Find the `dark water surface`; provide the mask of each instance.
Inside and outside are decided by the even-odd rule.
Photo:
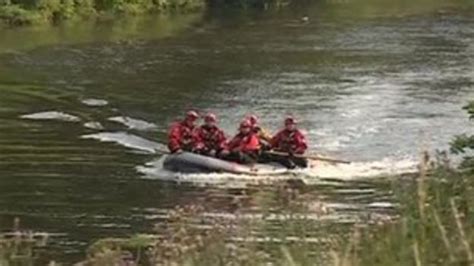
[[[243,208],[255,211],[260,207],[250,199],[263,191],[274,191],[272,185],[246,187],[206,186],[207,180],[198,184],[168,182],[144,176],[139,168],[157,157],[146,152],[152,147],[161,147],[168,125],[189,107],[219,113],[222,126],[231,134],[236,124],[246,113],[256,112],[270,129],[276,130],[285,114],[295,114],[309,134],[311,149],[360,162],[352,167],[322,170],[307,177],[310,181],[301,192],[331,210],[330,223],[343,223],[391,214],[394,203],[389,188],[357,177],[373,175],[373,169],[390,169],[398,173],[414,167],[420,149],[445,149],[452,135],[469,131],[467,119],[461,108],[474,94],[474,12],[470,2],[455,1],[448,4],[436,1],[408,4],[403,1],[392,1],[388,4],[366,1],[320,2],[309,8],[262,14],[231,14],[227,13],[105,22],[99,24],[66,25],[48,28],[0,29],[0,229],[9,229],[14,217],[20,217],[24,228],[59,234],[52,238],[48,256],[76,262],[88,244],[101,237],[127,235],[139,232],[151,232],[153,224],[162,220],[161,216],[177,204],[202,203],[210,216],[231,213],[233,197],[245,194],[249,201]],[[318,179],[320,175],[331,177],[332,182]],[[111,140],[119,143],[102,142],[97,140]]]

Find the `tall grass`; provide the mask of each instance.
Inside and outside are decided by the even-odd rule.
[[[474,265],[473,255],[474,233],[474,213],[473,209],[474,191],[474,175],[470,173],[462,173],[455,170],[446,165],[438,166],[431,173],[426,172],[428,161],[424,160],[420,168],[420,173],[415,180],[406,180],[406,182],[399,182],[395,187],[398,198],[401,204],[400,217],[395,223],[389,223],[365,229],[361,234],[361,239],[354,256],[347,265]]]

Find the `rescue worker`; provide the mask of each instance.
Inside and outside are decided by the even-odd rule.
[[[303,155],[307,149],[307,144],[306,139],[304,135],[297,127],[297,121],[291,116],[286,118],[284,122],[285,128],[279,132],[272,138],[271,143],[271,148],[275,151],[284,153],[289,155],[287,156],[271,156],[273,160],[278,162],[291,169],[295,168],[297,166],[304,168],[308,166],[308,162],[306,158],[296,157],[293,155]]]
[[[251,164],[257,161],[260,149],[261,148],[259,139],[256,134],[252,129],[250,121],[245,120],[240,123],[239,132],[227,145],[226,149],[222,153],[222,157],[227,160],[236,162],[244,164]]]
[[[217,125],[217,119],[216,115],[212,113],[208,113],[204,118],[204,124],[197,129],[196,134],[199,142],[197,145],[197,152],[203,155],[212,156],[218,157],[225,148],[226,142],[226,138],[224,133]]]
[[[199,117],[198,113],[194,111],[187,111],[184,121],[174,123],[171,127],[169,131],[168,138],[168,147],[171,153],[180,153],[183,151],[187,151],[192,152],[195,150],[198,143],[198,139],[196,135],[196,128],[195,123]]]
[[[259,125],[259,120],[257,116],[255,115],[251,115],[246,118],[247,119],[248,119],[252,126],[253,131],[255,132],[261,141],[263,141],[262,145],[263,144],[270,144],[272,137],[270,133]]]

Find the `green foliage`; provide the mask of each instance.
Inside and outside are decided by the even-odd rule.
[[[465,109],[468,113],[470,115],[470,119],[474,119],[474,101],[472,101],[467,105],[462,108]]]
[[[471,169],[474,168],[474,157],[469,155],[468,153],[474,151],[474,135],[470,136],[465,134],[463,134],[455,137],[455,138],[451,143],[451,151],[455,154],[466,154],[464,160],[461,164],[461,168],[467,168]],[[463,107],[468,113],[470,119],[474,119],[474,101],[471,101],[469,104]]]
[[[294,2],[294,3],[298,3],[300,1],[282,0],[209,0],[210,6],[221,7],[234,7],[244,9],[256,9],[265,10],[275,8],[280,8],[289,5]]]
[[[465,134],[461,135],[457,135],[454,140],[451,144],[451,151],[456,154],[463,153],[464,153],[469,149],[474,149],[474,136],[469,136]]]
[[[137,15],[154,12],[184,12],[199,9],[205,6],[206,0],[17,0],[13,1],[9,0],[0,0],[0,20],[5,22],[10,25],[27,25],[48,22],[55,22],[78,17],[88,17],[100,14],[118,14]]]
[[[10,5],[11,3],[11,1],[9,0],[0,0],[0,6],[6,5]]]
[[[97,11],[95,7],[96,1],[94,0],[73,0],[74,4],[74,10],[76,15],[80,17],[89,17],[97,14]]]
[[[115,14],[138,15],[155,12],[165,12],[170,13],[195,11],[203,8],[207,6],[218,7],[230,7],[242,9],[255,9],[264,10],[283,7],[293,3],[301,3],[295,0],[0,0],[0,19],[10,25],[25,25],[42,23],[47,22],[54,22],[81,17],[88,17],[100,14]]]
[[[11,25],[26,25],[37,24],[44,21],[43,17],[40,13],[33,11],[24,9],[18,5],[5,5],[0,7],[0,19]]]

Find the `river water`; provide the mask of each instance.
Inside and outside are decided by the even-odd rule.
[[[290,175],[306,184],[303,193],[332,211],[327,220],[335,224],[370,217],[390,216],[395,204],[390,190],[374,181],[373,177],[410,172],[416,169],[418,154],[423,150],[447,149],[453,134],[473,132],[461,107],[474,96],[474,11],[469,1],[408,3],[404,1],[323,1],[308,7],[268,13],[236,13],[225,11],[169,17],[156,17],[44,27],[0,30],[0,228],[7,230],[15,217],[20,217],[23,228],[54,233],[46,256],[72,262],[81,257],[87,245],[101,237],[124,236],[139,232],[151,232],[153,224],[162,221],[160,216],[178,204],[200,203],[205,205],[208,216],[221,216],[230,213],[232,198],[244,194],[250,199],[256,192],[255,186],[273,190],[272,179],[265,182],[248,177],[218,175],[200,176],[166,176],[152,165],[160,157],[152,152],[154,148],[163,148],[168,125],[189,108],[216,112],[224,129],[231,135],[242,117],[250,113],[259,114],[263,125],[274,131],[278,129],[287,113],[296,116],[307,133],[312,151],[355,161],[350,166],[333,166]],[[243,206],[243,210],[259,208],[250,203]]]

